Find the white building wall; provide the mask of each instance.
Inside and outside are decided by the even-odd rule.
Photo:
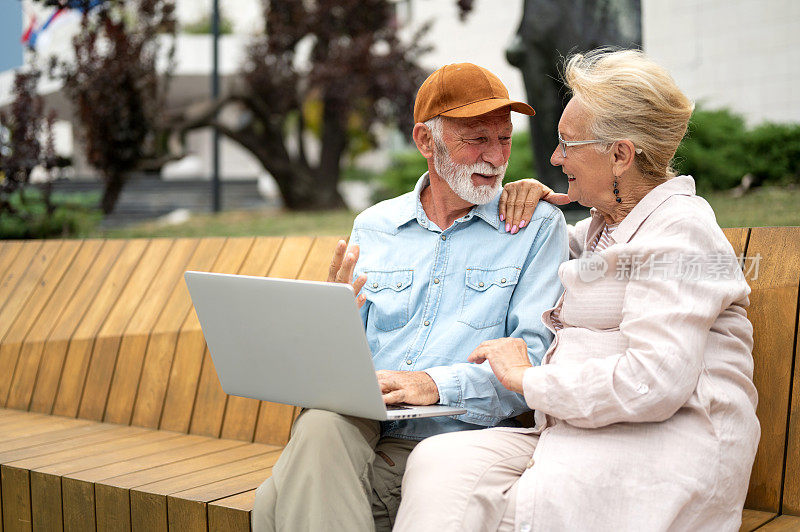
[[[757,124],[765,120],[777,122],[800,122],[800,2],[796,0],[642,0],[644,50],[666,67],[689,97],[709,108],[726,107],[744,115],[749,124]]]
[[[500,78],[506,86],[512,99],[526,101],[524,82],[520,71],[508,63],[505,57],[505,51],[516,34],[522,15],[523,0],[475,0],[472,10],[464,21],[460,20],[456,0],[401,0],[398,5],[401,22],[407,22],[406,36],[428,20],[433,20],[433,25],[425,40],[435,48],[421,59],[421,64],[432,71],[446,64],[460,62],[471,62],[488,69]],[[515,130],[528,130],[528,121],[526,116],[512,113]],[[404,13],[411,15],[404,21]]]

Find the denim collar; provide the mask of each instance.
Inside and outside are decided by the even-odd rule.
[[[403,198],[404,202],[396,212],[394,219],[394,224],[398,228],[415,219],[423,227],[430,230],[435,230],[436,226],[427,216],[421,204],[421,194],[425,187],[429,185],[429,175],[426,171],[418,180],[412,194],[408,194]],[[492,201],[482,205],[476,205],[465,215],[456,221],[465,222],[477,216],[497,230],[500,226],[498,207],[500,194],[498,193]]]

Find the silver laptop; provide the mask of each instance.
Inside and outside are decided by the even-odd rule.
[[[386,407],[382,398],[367,340],[351,287],[343,284],[187,271],[184,276],[223,390],[228,394],[305,407],[322,409],[375,420],[391,420],[464,414],[467,410],[438,405],[424,406],[403,405]]]

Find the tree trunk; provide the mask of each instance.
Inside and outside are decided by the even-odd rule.
[[[345,208],[346,204],[337,189],[337,182],[315,178],[315,172],[308,168],[303,168],[298,165],[285,172],[271,172],[280,190],[286,208],[293,210],[328,210]],[[268,169],[267,161],[261,161]]]
[[[100,204],[101,209],[105,216],[112,213],[126,181],[126,176],[123,174],[113,174],[105,176],[105,188],[104,189]]]

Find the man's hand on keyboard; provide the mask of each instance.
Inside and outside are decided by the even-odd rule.
[[[385,404],[391,404],[402,403],[414,405],[429,405],[437,403],[439,399],[438,389],[434,381],[426,372],[420,371],[407,372],[399,371],[380,370],[376,372]]]

